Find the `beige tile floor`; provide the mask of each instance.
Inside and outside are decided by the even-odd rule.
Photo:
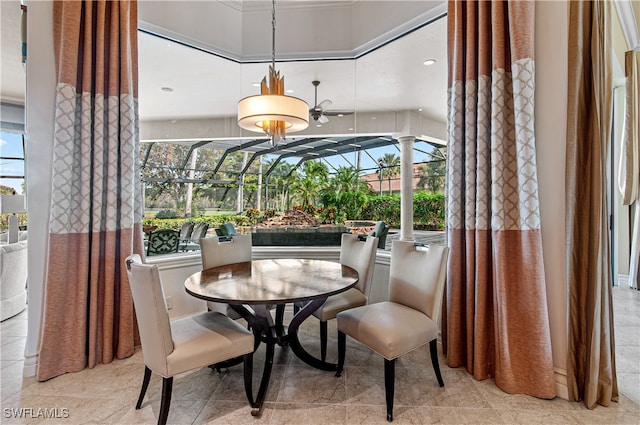
[[[463,370],[447,368],[443,357],[440,362],[446,387],[438,388],[426,349],[402,357],[397,367],[394,423],[401,424],[640,424],[640,292],[617,286],[614,290],[617,375],[621,393],[620,401],[607,408],[586,409],[583,404],[557,398],[550,401],[522,395],[509,395],[498,389],[491,380],[477,381]],[[262,415],[257,418],[251,416],[243,391],[241,367],[237,366],[219,374],[207,368],[182,375],[175,379],[169,422],[176,424],[367,424],[386,423],[382,359],[348,338],[346,366],[343,376],[337,379],[331,373],[315,370],[302,363],[287,349],[277,349],[270,389]],[[141,351],[130,358],[41,382],[22,377],[24,344],[27,328],[26,313],[1,323],[1,424],[153,424],[157,422],[162,380],[154,375],[141,410],[134,410],[143,371]],[[302,326],[301,335],[309,350],[317,350],[317,321],[311,319]],[[34,417],[41,407],[58,414],[58,418],[14,418],[12,412],[18,408],[32,408]],[[335,355],[335,324],[330,323],[330,358]],[[256,355],[256,368],[260,363],[264,352],[260,349]]]

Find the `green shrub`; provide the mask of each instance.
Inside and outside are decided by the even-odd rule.
[[[245,211],[246,216],[249,222],[253,225],[257,224],[258,220],[260,216],[260,212],[258,209],[254,208],[250,208]]]
[[[440,193],[431,194],[425,191],[418,191],[414,193],[413,201],[414,213],[414,228],[426,230],[440,230],[444,229],[445,219],[445,201],[444,194]],[[380,221],[384,221],[392,227],[400,227],[400,200],[399,196],[380,195],[378,196],[370,196],[359,217],[364,220]]]
[[[361,214],[361,218],[365,220],[380,221],[385,221],[390,227],[399,227],[400,223],[400,200],[399,196],[387,195],[370,196]]]
[[[177,214],[176,211],[169,209],[159,211],[156,215],[155,218],[160,219],[173,219],[177,218]]]
[[[414,211],[414,226],[417,229],[432,230],[443,230],[445,221],[445,198],[443,193],[430,193],[423,191],[414,193],[413,201]]]

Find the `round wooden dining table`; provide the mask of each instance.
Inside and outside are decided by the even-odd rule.
[[[259,414],[267,392],[273,363],[275,345],[290,346],[294,354],[306,363],[321,370],[337,371],[337,364],[322,361],[305,350],[300,343],[298,336],[299,326],[332,295],[348,290],[358,282],[358,272],[352,268],[333,261],[309,259],[264,259],[215,267],[195,273],[185,280],[185,289],[190,295],[204,300],[228,304],[248,322],[255,336],[255,350],[262,341],[266,346],[265,364],[259,389],[255,399],[250,395],[253,416]],[[287,327],[283,322],[285,304],[309,302],[294,315]],[[275,320],[271,315],[271,308],[276,305]]]

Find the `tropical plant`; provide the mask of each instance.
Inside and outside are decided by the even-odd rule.
[[[354,219],[359,218],[361,210],[366,203],[369,191],[368,184],[360,179],[359,172],[355,167],[339,167],[336,173],[328,180],[328,184],[320,192],[320,201],[326,210],[332,211],[331,215],[324,218],[332,217],[337,223],[348,219]]]
[[[389,195],[393,194],[392,193],[391,184],[391,180],[400,175],[400,157],[393,153],[386,153],[378,159],[378,172],[380,180],[387,178],[388,182],[389,190]]]
[[[439,193],[444,193],[445,179],[446,179],[445,172],[446,165],[444,160],[440,160],[436,161],[432,161],[422,164],[419,170],[419,179],[416,187],[429,190],[432,193],[441,192]]]
[[[298,201],[303,211],[310,213],[314,212],[320,194],[326,187],[328,183],[328,177],[329,173],[326,165],[318,161],[312,160],[303,163],[301,169],[297,174],[297,178],[290,183],[292,193],[296,201]]]

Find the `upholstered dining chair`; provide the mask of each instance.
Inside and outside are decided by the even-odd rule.
[[[384,368],[387,418],[390,423],[393,419],[393,409],[395,370],[395,362],[398,357],[429,343],[431,360],[440,387],[445,386],[439,368],[437,352],[438,323],[445,283],[448,248],[441,246],[422,247],[411,242],[394,240],[392,244],[389,284],[389,301],[375,303],[337,313],[338,329],[338,365],[336,376],[340,376],[344,366],[347,334],[384,357],[385,369]]]
[[[147,256],[157,255],[178,252],[179,244],[180,244],[179,233],[177,230],[167,229],[159,229],[152,232],[149,237],[146,248],[147,250]]]
[[[216,312],[206,312],[170,321],[157,265],[142,264],[139,254],[133,254],[125,260],[142,346],[143,357],[145,368],[142,386],[135,408],[140,409],[149,384],[152,371],[163,377],[161,405],[158,420],[159,425],[166,423],[170,407],[173,377],[178,374],[242,356],[244,363],[244,379],[245,391],[250,404],[253,404],[252,387],[252,373],[254,342],[254,335],[237,323],[224,315]]]
[[[203,269],[206,269],[223,265],[251,261],[252,257],[252,239],[251,234],[243,235],[236,234],[228,238],[221,238],[217,237],[200,239],[200,247]],[[207,306],[209,310],[219,312],[227,315],[233,319],[239,319],[241,316],[226,304],[207,301]]]
[[[365,305],[369,297],[378,242],[378,238],[370,236],[363,238],[355,234],[344,233],[341,238],[340,263],[353,268],[358,272],[359,276],[357,285],[344,292],[328,297],[324,304],[312,314],[320,321],[321,360],[326,360],[328,326],[326,322],[335,318],[338,313],[344,310]]]

